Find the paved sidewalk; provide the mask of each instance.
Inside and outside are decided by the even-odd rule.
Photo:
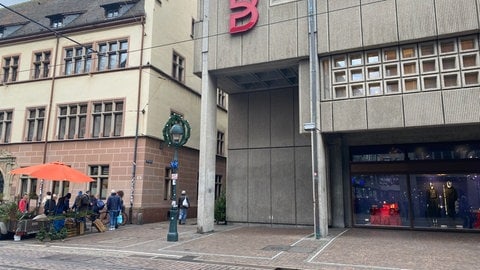
[[[213,269],[225,269],[229,266],[236,266],[254,269],[409,269],[463,269],[480,269],[480,233],[411,231],[403,230],[369,229],[356,228],[344,229],[329,229],[329,235],[321,239],[314,239],[313,228],[274,227],[268,226],[239,224],[227,225],[216,225],[214,233],[198,234],[196,226],[191,219],[188,224],[178,226],[179,242],[167,242],[168,222],[139,225],[130,225],[122,226],[118,230],[101,233],[94,231],[81,236],[68,238],[64,241],[56,241],[42,245],[75,249],[90,250],[98,253],[115,251],[131,258],[142,258],[146,260],[165,259],[218,265]],[[39,243],[35,239],[28,239],[23,241]]]

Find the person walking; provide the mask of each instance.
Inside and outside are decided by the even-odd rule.
[[[185,190],[182,190],[181,195],[178,200],[179,211],[179,215],[178,220],[179,218],[179,224],[186,224],[187,212],[188,209],[190,205],[190,202]]]
[[[115,190],[111,190],[111,195],[108,197],[107,202],[107,210],[109,214],[110,222],[110,226],[109,230],[114,230],[119,227],[118,226],[117,221],[117,217],[120,212],[121,208],[121,200],[119,196],[117,194]]]

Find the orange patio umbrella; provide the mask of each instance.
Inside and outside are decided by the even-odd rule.
[[[54,162],[36,165],[20,168],[15,169],[10,171],[10,174],[16,174],[27,175],[31,177],[47,180],[56,181],[66,181],[80,183],[86,183],[91,182],[94,180],[87,175],[77,170],[72,168],[61,162],[58,161]]]

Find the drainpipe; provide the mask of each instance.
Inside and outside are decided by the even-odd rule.
[[[136,124],[134,144],[134,149],[132,165],[131,191],[130,197],[130,201],[129,216],[130,224],[132,224],[134,196],[135,191],[135,187],[136,175],[138,142],[140,110],[140,104],[142,84],[143,60],[144,45],[145,31],[145,21],[143,16],[141,19],[141,40],[140,57],[138,81],[138,86],[137,90],[138,94],[137,99],[136,120]]]
[[[42,163],[46,163],[47,157],[49,130],[52,115],[53,107],[53,98],[55,87],[56,73],[57,61],[59,46],[59,42],[60,36],[56,35],[55,55],[53,59],[53,63],[52,78],[51,83],[50,96],[47,113],[46,118],[46,128],[44,144]],[[42,199],[43,193],[44,180],[42,179],[40,182],[40,193],[37,202],[37,207],[39,207]]]
[[[311,132],[312,166],[313,205],[314,213],[314,231],[316,239],[327,236],[328,232],[328,224],[327,203],[325,162],[322,136],[318,126],[317,111],[318,101],[317,92],[319,88],[318,75],[318,63],[317,32],[317,11],[316,0],[308,0],[308,27],[309,49],[310,76],[311,108],[311,122],[308,130]]]

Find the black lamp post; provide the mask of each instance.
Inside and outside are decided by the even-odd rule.
[[[174,155],[173,159],[170,163],[171,171],[172,169],[171,176],[172,183],[171,186],[171,207],[169,215],[170,220],[169,229],[167,236],[167,241],[174,242],[178,241],[177,223],[176,221],[178,213],[178,206],[176,200],[176,181],[178,178],[177,170],[178,172],[178,148],[186,143],[190,135],[190,127],[187,121],[182,119],[179,115],[172,115],[169,120],[166,124],[163,130],[164,140],[170,145],[174,145]]]

